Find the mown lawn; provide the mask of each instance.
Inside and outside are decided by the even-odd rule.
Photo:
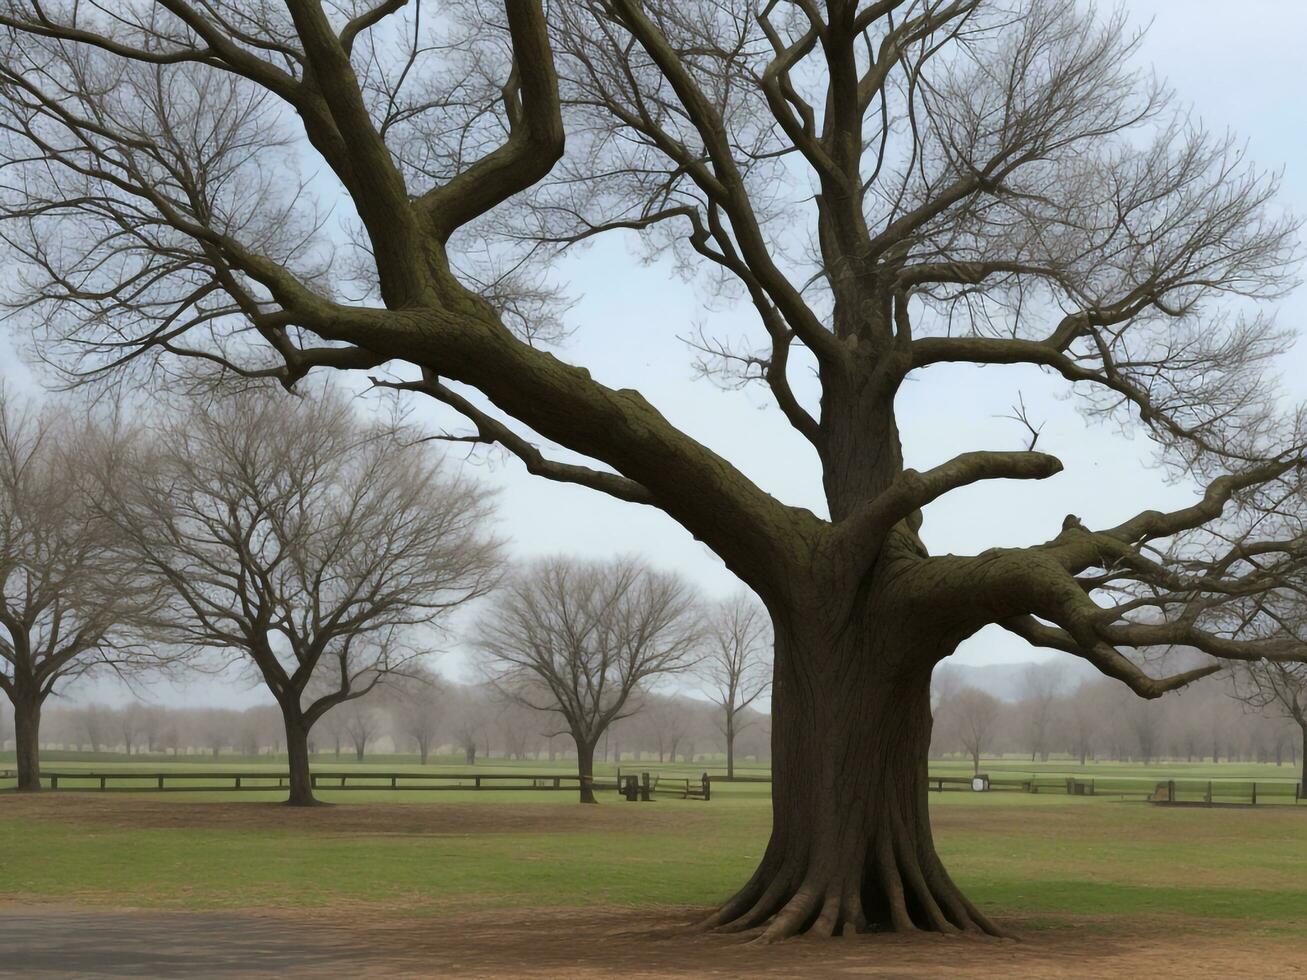
[[[578,808],[568,793],[322,793],[337,806],[288,815],[271,794],[47,794],[36,800],[0,793],[0,902],[47,900],[95,905],[179,908],[398,909],[421,914],[495,907],[711,905],[748,878],[766,842],[769,819],[767,786],[720,786],[711,803],[662,799],[652,804],[629,804],[608,796],[599,808]],[[1183,921],[1235,920],[1271,932],[1300,929],[1307,912],[1307,806],[1251,809],[1165,809],[1141,803],[1051,795],[949,793],[931,797],[937,842],[956,880],[981,906],[999,917],[1164,916]]]

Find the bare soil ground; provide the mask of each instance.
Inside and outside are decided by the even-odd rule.
[[[1129,925],[1110,919],[1084,920],[1030,930],[1022,942],[936,937],[860,936],[824,941],[798,940],[763,948],[744,939],[697,933],[687,928],[698,910],[537,910],[530,913],[443,917],[433,921],[317,914],[307,921],[282,912],[230,914],[88,910],[38,905],[0,908],[0,977],[442,977],[592,980],[613,977],[915,978],[958,977],[1046,978],[1307,977],[1307,941],[1259,936],[1240,946],[1187,931],[1179,936],[1162,921]]]

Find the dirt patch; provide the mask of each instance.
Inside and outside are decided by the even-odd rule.
[[[598,806],[442,803],[326,805],[308,808],[293,808],[274,803],[238,802],[180,802],[163,794],[153,798],[60,792],[27,796],[9,795],[0,798],[0,819],[25,819],[95,825],[99,828],[292,831],[298,833],[430,836],[541,833],[635,832],[676,829],[692,830],[701,823],[711,823],[711,814],[697,813],[690,807],[662,808],[656,805],[613,803]]]
[[[1043,978],[1307,976],[1307,941],[1229,932],[1177,932],[1168,922],[1103,919],[1033,923],[1005,922],[1027,936],[1020,942],[941,937],[857,936],[825,941],[797,940],[765,948],[749,944],[748,938],[697,933],[687,928],[701,910],[552,910],[422,918],[316,915],[310,920],[281,913],[227,915],[62,909],[54,906],[0,907],[0,938],[6,951],[0,975],[187,976],[199,969],[206,976],[372,977],[453,976],[493,980],[508,978],[597,980],[610,977],[966,977]]]
[[[760,947],[744,937],[700,933],[691,927],[707,910],[533,911],[521,916],[450,917],[405,927],[379,924],[367,933],[370,941],[404,951],[385,967],[403,974],[408,970],[463,977],[597,980],[608,977],[983,977],[1025,978],[1188,977],[1307,977],[1307,940],[1241,936],[1226,922],[1213,934],[1178,933],[1172,924],[1156,921],[1135,924],[1108,919],[1030,923],[1008,920],[1002,923],[1025,937],[1020,941],[934,936],[861,935],[828,940],[801,939]]]

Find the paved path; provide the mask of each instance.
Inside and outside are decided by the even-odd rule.
[[[151,911],[72,911],[48,907],[0,906],[0,977],[137,977],[141,978],[280,977],[297,975],[319,977],[356,977],[374,967],[376,951],[358,946],[356,941],[333,930],[263,916],[221,913],[179,913]]]

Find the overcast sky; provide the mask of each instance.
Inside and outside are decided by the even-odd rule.
[[[1084,423],[1062,390],[1033,369],[937,367],[913,376],[900,398],[900,421],[907,464],[925,468],[964,450],[1021,448],[1020,427],[1004,418],[1019,388],[1034,417],[1045,422],[1039,448],[1060,456],[1067,467],[1060,476],[1038,483],[991,483],[951,494],[926,512],[923,534],[932,551],[965,553],[1044,540],[1056,534],[1066,513],[1075,513],[1090,525],[1112,524],[1146,507],[1178,505],[1193,498],[1193,487],[1168,486],[1150,466],[1148,441]],[[672,278],[664,265],[643,266],[620,238],[593,246],[563,267],[577,302],[571,314],[576,330],[561,355],[586,366],[604,383],[639,388],[673,422],[725,456],[777,497],[824,512],[815,457],[759,392],[724,392],[691,377],[691,353],[676,339],[703,326],[708,334],[737,334],[754,327],[746,310],[707,314],[696,290]],[[1282,204],[1307,215],[1307,82],[1302,42],[1307,35],[1307,4],[1297,0],[1250,0],[1234,5],[1216,0],[1125,0],[1136,22],[1154,21],[1142,54],[1213,131],[1231,130],[1247,141],[1251,156],[1259,165],[1284,170]],[[629,551],[691,576],[710,594],[726,594],[737,586],[720,561],[659,511],[614,501],[587,490],[532,479],[511,459],[473,462],[476,475],[500,490],[501,529],[522,557],[564,551],[599,557]],[[994,628],[967,641],[957,658],[970,664],[1042,659],[1043,655]],[[187,702],[248,703],[255,695],[247,689],[205,682],[179,696]],[[1286,385],[1295,397],[1307,396],[1307,351],[1300,346],[1284,363]],[[1300,289],[1279,307],[1278,322],[1297,329],[1307,318],[1307,293]],[[9,348],[0,349],[3,377],[14,381],[28,374]],[[455,650],[445,667],[457,673],[460,657]],[[170,690],[156,696],[178,700]]]

